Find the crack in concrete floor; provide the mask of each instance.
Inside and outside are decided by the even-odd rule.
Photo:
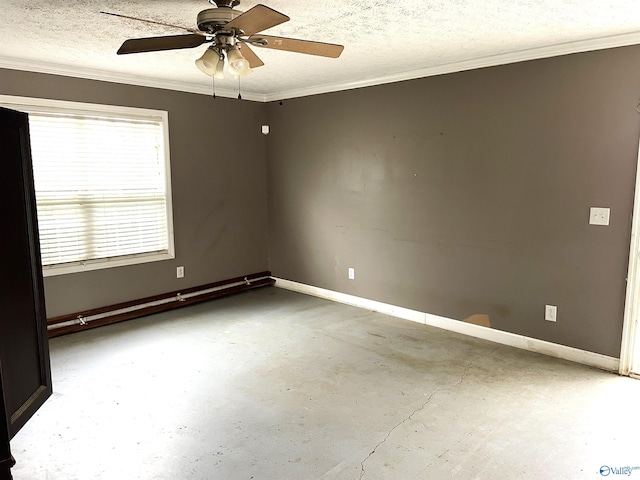
[[[493,353],[499,349],[502,345],[497,345],[492,350],[485,354],[478,355],[467,363],[458,380],[454,383],[445,387],[440,387],[435,390],[431,394],[423,404],[412,412],[411,414],[399,422],[389,430],[384,438],[376,444],[372,451],[360,462],[361,469],[359,477],[359,480],[362,480],[365,474],[365,468],[364,466],[371,456],[375,454],[378,448],[385,443],[394,431],[402,425],[411,420],[414,415],[425,408],[430,403],[434,396],[440,392],[449,390],[462,384],[473,364],[482,358],[490,357]],[[449,448],[436,457],[439,459],[447,453],[451,449]],[[428,465],[428,468],[438,462],[437,461]]]

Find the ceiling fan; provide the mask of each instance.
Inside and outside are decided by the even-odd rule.
[[[240,0],[207,0],[215,7],[202,10],[197,17],[197,29],[190,28],[108,12],[101,13],[180,29],[189,32],[186,34],[143,38],[127,39],[116,53],[120,55],[125,54],[170,50],[196,47],[206,43],[212,43],[196,62],[197,67],[206,74],[216,78],[223,78],[225,57],[228,70],[232,75],[240,77],[248,74],[255,68],[264,64],[250,46],[335,58],[339,57],[345,47],[340,45],[260,34],[259,32],[288,21],[289,17],[264,5],[259,4],[244,12],[233,8],[240,4]]]

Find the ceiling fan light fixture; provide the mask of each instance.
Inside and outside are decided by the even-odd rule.
[[[227,50],[227,58],[229,71],[234,75],[242,77],[251,73],[252,69],[251,69],[248,61],[242,55],[238,47],[233,47]]]
[[[263,31],[290,20],[288,16],[262,4],[256,5],[246,11],[234,10],[241,0],[208,0],[216,8],[209,8],[197,13],[197,29],[103,11],[99,13],[184,30],[187,34],[127,39],[116,53],[123,54],[164,51],[198,47],[205,43],[213,43],[195,63],[199,70],[211,77],[221,79],[225,68],[238,79],[251,73],[253,69],[265,64],[251,48],[256,47],[294,52],[331,58],[338,58],[345,47],[341,45],[259,34]]]
[[[216,76],[218,72],[218,65],[224,65],[221,61],[219,53],[209,47],[205,52],[200,58],[195,61],[196,66],[204,73],[212,77]]]

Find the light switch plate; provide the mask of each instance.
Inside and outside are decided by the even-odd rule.
[[[610,208],[594,207],[590,207],[590,216],[589,223],[592,225],[601,225],[608,226],[610,218]]]

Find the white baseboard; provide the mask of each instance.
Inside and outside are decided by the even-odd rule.
[[[392,316],[494,342],[558,358],[617,373],[619,368],[620,359],[600,354],[503,331],[401,307],[308,285],[288,280],[273,277],[276,281],[275,286],[285,289],[383,313]]]

